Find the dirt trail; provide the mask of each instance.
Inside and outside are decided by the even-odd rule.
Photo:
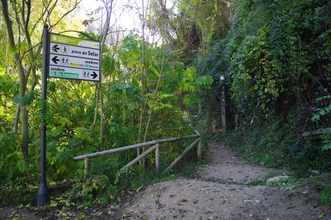
[[[91,207],[85,210],[78,209],[74,207],[68,207],[59,211],[57,206],[50,210],[42,207],[17,208],[0,208],[0,220],[5,219],[84,219],[95,220],[104,219],[111,220],[128,219],[137,220],[141,219],[146,220],[176,219],[191,220],[206,220],[210,219],[239,220],[247,219],[258,220],[307,220],[322,219],[328,220],[331,216],[331,208],[322,206],[319,201],[320,190],[327,184],[326,175],[311,178],[292,184],[281,184],[272,187],[260,184],[268,177],[283,175],[290,175],[287,171],[267,168],[248,163],[237,153],[220,143],[211,143],[207,152],[205,152],[206,165],[195,174],[195,179],[180,178],[175,180],[155,183],[147,186],[125,202],[116,206],[112,204],[102,207]],[[251,187],[246,184],[250,183],[261,183]],[[66,215],[59,215],[60,211]],[[80,214],[84,211],[84,217]]]
[[[207,165],[200,170],[196,175],[196,179],[188,179],[180,178],[175,180],[156,183],[148,186],[120,208],[120,211],[117,216],[118,219],[147,219],[151,220],[170,219],[185,219],[189,220],[198,219],[217,219],[236,220],[240,219],[269,220],[289,219],[298,220],[327,219],[331,218],[331,212],[330,207],[326,207],[321,205],[318,198],[320,194],[311,186],[317,184],[322,187],[326,184],[326,179],[322,177],[309,181],[304,181],[297,183],[276,186],[272,187],[268,186],[260,186],[248,187],[246,184],[253,181],[258,181],[270,177],[289,174],[283,170],[271,169],[250,164],[229,148],[219,143],[211,143],[210,148],[206,155]]]

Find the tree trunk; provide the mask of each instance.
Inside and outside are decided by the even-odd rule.
[[[26,88],[26,78],[24,69],[21,60],[19,52],[17,52],[14,37],[13,29],[12,25],[12,21],[10,20],[8,6],[8,1],[6,0],[1,0],[2,6],[2,11],[3,17],[5,21],[9,41],[9,45],[12,51],[16,51],[14,53],[15,64],[16,63],[18,70],[20,82],[19,96],[22,98],[25,96]],[[20,103],[20,107],[22,118],[21,124],[22,130],[22,139],[21,146],[24,157],[27,161],[28,157],[28,112],[26,108],[26,107],[21,104]],[[14,121],[18,121],[17,117]],[[15,115],[18,116],[19,114]]]
[[[143,66],[141,72],[141,107],[139,123],[138,138],[138,143],[140,143],[141,142],[143,125],[143,120],[145,109],[145,101],[144,99],[145,93],[144,89],[145,85],[145,76],[147,69],[146,71],[145,60],[145,35],[144,30],[146,21],[145,20],[145,11],[144,0],[142,0],[142,23],[143,21],[142,28],[142,60]],[[137,148],[137,156],[141,155],[140,154],[140,150],[141,149]],[[139,161],[139,162],[141,166],[141,161]],[[145,149],[146,148],[143,148],[143,152]]]
[[[21,147],[22,145],[22,150],[24,157],[25,160],[27,160],[29,156],[28,151],[29,138],[28,127],[28,111],[26,107],[21,105],[22,122],[21,126],[22,138],[22,142]]]

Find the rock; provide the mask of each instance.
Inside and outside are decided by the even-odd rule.
[[[281,180],[286,180],[290,177],[288,176],[275,176],[277,177],[270,178],[266,181],[266,185],[269,186],[270,186],[271,183],[278,182]]]
[[[244,199],[243,202],[246,203],[250,203],[252,201],[249,199]]]

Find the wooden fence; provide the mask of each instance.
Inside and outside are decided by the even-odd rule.
[[[171,138],[151,141],[132,145],[103,151],[74,157],[74,160],[84,160],[84,177],[87,174],[89,166],[89,158],[100,156],[128,150],[135,149],[148,146],[152,146],[137,157],[119,170],[121,171],[133,165],[142,159],[150,153],[155,150],[155,171],[156,175],[160,175],[160,168],[159,163],[160,159],[159,156],[159,152],[160,144],[164,143],[177,141],[196,138],[195,140],[162,172],[167,172],[175,166],[184,156],[191,148],[198,144],[197,153],[198,158],[200,161],[202,157],[201,142],[201,136],[198,131],[194,131],[197,134],[180,137]]]
[[[331,128],[322,128],[324,129],[319,129],[311,131],[307,131],[303,133],[302,132],[302,136],[306,139],[310,140],[315,139],[321,139],[321,135],[322,135],[327,132],[330,132],[331,130]]]

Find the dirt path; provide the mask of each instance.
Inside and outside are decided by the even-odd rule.
[[[330,207],[326,207],[321,205],[318,199],[319,193],[316,186],[323,187],[326,183],[326,179],[322,177],[312,180],[302,181],[297,183],[275,186],[274,187],[262,185],[251,187],[245,185],[250,182],[257,182],[269,177],[289,174],[285,170],[270,169],[250,164],[243,159],[235,152],[219,143],[212,143],[206,157],[207,165],[200,170],[196,175],[196,179],[185,179],[181,178],[176,180],[156,183],[149,186],[121,207],[119,212],[116,218],[123,219],[147,219],[151,220],[170,219],[185,219],[189,220],[198,219],[224,219],[228,220],[249,219],[259,220],[288,219],[298,220],[327,219],[331,218],[331,212]]]
[[[267,187],[264,182],[267,178],[282,175],[291,175],[283,170],[271,169],[254,165],[248,163],[235,152],[220,143],[211,143],[207,152],[205,152],[206,165],[195,174],[195,179],[187,179],[181,178],[174,180],[155,183],[147,186],[121,205],[114,206],[110,204],[104,207],[93,207],[83,210],[85,218],[79,213],[83,211],[70,206],[65,210],[58,210],[55,206],[54,210],[47,209],[43,211],[43,207],[18,208],[0,208],[0,219],[82,219],[97,220],[102,219],[113,220],[126,219],[139,220],[159,220],[163,219],[204,220],[212,219],[237,220],[249,219],[256,220],[307,220],[322,219],[328,220],[331,216],[331,208],[322,206],[319,201],[319,193],[318,189],[322,189],[327,183],[327,178],[323,176],[316,177],[289,184],[281,184]],[[66,215],[59,215],[62,211]]]

